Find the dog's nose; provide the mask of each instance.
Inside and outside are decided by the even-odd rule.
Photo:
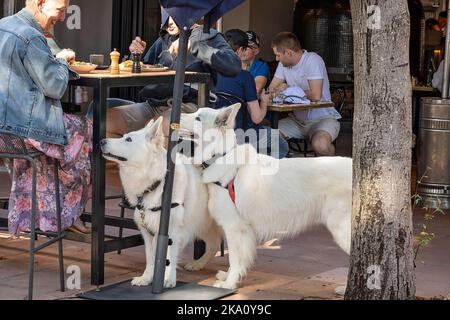
[[[105,139],[104,139],[100,141],[100,146],[103,147],[107,144],[107,140]]]

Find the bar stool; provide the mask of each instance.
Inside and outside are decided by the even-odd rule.
[[[309,145],[308,140],[304,139],[303,139],[292,138],[288,140],[289,147],[296,152],[303,154],[303,155],[306,159],[310,154],[313,158],[314,157],[316,156],[314,151],[309,149]]]
[[[296,152],[303,154],[304,157],[316,157],[316,153],[311,149],[310,150],[310,145],[306,139],[305,139],[292,138],[288,140],[289,148],[295,151]],[[337,146],[337,140],[335,140],[332,143],[336,149]]]
[[[8,133],[0,133],[0,158],[7,159],[21,159],[29,161],[32,167],[32,204],[31,215],[30,238],[29,280],[28,293],[28,300],[32,300],[33,296],[34,270],[34,266],[35,254],[45,248],[57,242],[58,242],[59,271],[60,279],[60,291],[65,292],[63,254],[63,245],[62,240],[65,235],[62,229],[61,216],[60,194],[59,185],[59,177],[58,175],[59,161],[53,158],[55,186],[56,206],[57,229],[57,233],[51,232],[43,232],[36,229],[36,217],[37,207],[36,194],[37,188],[36,184],[37,168],[36,159],[44,155],[43,153],[33,148],[27,146],[22,138],[16,135]],[[38,235],[41,235],[54,238],[49,240],[37,247],[34,245]]]

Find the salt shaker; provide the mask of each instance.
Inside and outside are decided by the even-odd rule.
[[[111,59],[110,73],[116,75],[120,74],[120,69],[119,65],[120,53],[116,50],[118,49],[114,49],[114,51],[110,53]]]
[[[141,66],[140,62],[141,56],[139,53],[134,53],[132,54],[133,64],[132,69],[132,73],[141,73]]]

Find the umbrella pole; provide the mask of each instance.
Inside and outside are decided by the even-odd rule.
[[[181,31],[179,39],[179,52],[177,62],[173,96],[173,104],[171,116],[171,123],[169,135],[170,138],[167,156],[167,172],[164,187],[159,233],[157,243],[155,266],[152,289],[153,294],[158,294],[163,292],[164,278],[166,266],[173,262],[166,260],[169,242],[169,237],[168,232],[169,226],[171,205],[175,168],[175,159],[171,156],[174,152],[179,140],[179,134],[178,132],[181,114],[181,107],[185,77],[185,71],[188,47],[188,42],[191,30],[185,27]]]

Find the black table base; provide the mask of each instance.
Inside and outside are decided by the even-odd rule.
[[[189,283],[178,282],[176,288],[168,289],[164,289],[162,293],[153,295],[151,287],[133,287],[130,280],[105,287],[98,290],[94,290],[77,295],[81,298],[93,300],[215,300],[229,296],[235,293],[235,290],[230,290],[206,286],[200,285],[196,283]]]

